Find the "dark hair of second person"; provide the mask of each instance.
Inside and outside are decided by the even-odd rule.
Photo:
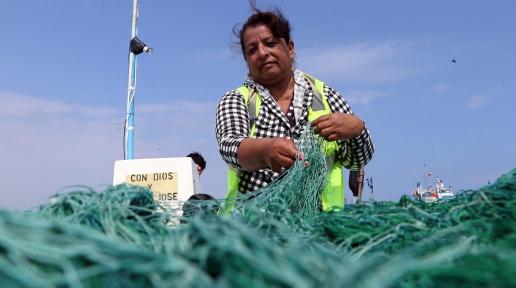
[[[199,153],[195,151],[187,155],[187,157],[193,158],[192,159],[196,165],[198,165],[199,170],[198,171],[200,175],[204,170],[206,167],[206,162],[203,156]]]

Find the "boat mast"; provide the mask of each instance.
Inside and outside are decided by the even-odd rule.
[[[134,115],[134,100],[136,80],[136,55],[129,49],[129,60],[128,83],[127,110],[126,115],[125,128],[124,151],[124,159],[129,160],[133,159]],[[139,9],[138,6],[138,0],[133,0],[132,13],[131,40],[137,36],[137,26]]]
[[[154,50],[137,38],[138,29],[139,5],[137,0],[133,0],[131,24],[131,36],[129,53],[128,84],[127,109],[125,122],[124,147],[124,159],[129,160],[133,159],[134,125],[134,100],[136,83],[137,55],[143,52],[150,53]]]

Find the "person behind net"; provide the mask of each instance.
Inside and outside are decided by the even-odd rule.
[[[200,176],[206,167],[206,162],[204,158],[199,152],[193,151],[186,156],[189,157],[192,159],[196,166],[197,171],[199,175]]]
[[[206,214],[207,213],[215,213],[218,209],[218,203],[214,197],[208,194],[203,193],[199,193],[191,196],[189,198],[182,206],[183,216],[187,217],[191,217],[200,213]],[[191,157],[196,166],[196,169],[200,177],[206,167],[206,162],[203,156],[199,152],[193,151],[186,156]],[[208,201],[202,201],[204,200],[210,200]]]
[[[268,184],[296,162],[296,147],[295,142],[299,139],[306,124],[310,122],[315,132],[330,142],[331,149],[327,151],[327,157],[330,161],[327,185],[321,194],[323,210],[344,207],[344,201],[342,167],[356,171],[365,166],[372,157],[374,148],[369,132],[363,120],[354,115],[349,105],[339,92],[320,80],[294,67],[295,59],[295,46],[291,36],[291,28],[289,22],[278,9],[270,11],[262,11],[251,1],[253,12],[242,26],[233,28],[248,68],[248,75],[241,86],[226,93],[219,102],[216,113],[216,135],[220,154],[229,167],[228,176],[228,199],[232,199],[240,193],[249,193]]]

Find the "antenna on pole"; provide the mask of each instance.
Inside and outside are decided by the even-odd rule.
[[[151,53],[153,50],[149,47],[137,37],[139,10],[138,0],[133,0],[132,11],[132,17],[131,36],[129,54],[128,86],[127,107],[126,117],[124,131],[124,159],[129,160],[133,159],[134,125],[134,100],[136,84],[136,69],[137,65],[136,56],[142,52]]]
[[[367,178],[366,179],[367,184],[370,189],[370,200],[374,201],[373,188],[373,178],[371,177]]]
[[[419,184],[421,182],[419,177],[417,173],[415,168],[412,168],[412,172],[413,172],[416,179]]]

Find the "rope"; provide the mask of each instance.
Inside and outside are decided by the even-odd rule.
[[[516,169],[502,176],[494,183],[476,190],[462,191],[453,198],[432,203],[423,203],[404,195],[399,201],[378,201],[349,206],[340,211],[320,212],[319,192],[325,183],[324,141],[307,128],[297,148],[304,156],[279,179],[254,193],[239,196],[235,209],[228,215],[218,216],[216,212],[221,200],[206,200],[189,203],[192,213],[177,217],[175,211],[166,211],[155,202],[150,191],[140,187],[122,185],[110,188],[100,193],[84,187],[52,197],[49,203],[33,210],[18,212],[0,210],[0,287],[7,287],[219,287],[512,287],[516,281]]]

